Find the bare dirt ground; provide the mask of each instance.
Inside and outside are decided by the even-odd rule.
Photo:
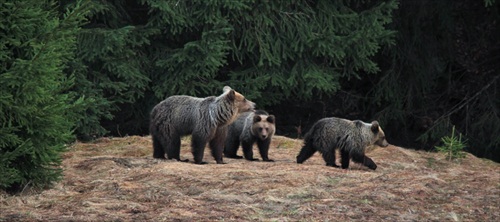
[[[349,170],[327,167],[318,153],[303,164],[296,164],[295,160],[303,141],[275,136],[269,155],[277,162],[254,162],[224,158],[227,164],[216,165],[207,148],[204,159],[210,164],[202,165],[152,159],[151,137],[104,138],[92,143],[77,143],[63,156],[64,179],[50,189],[39,192],[27,190],[18,195],[13,196],[0,192],[0,221],[500,221],[500,164],[477,158],[469,154],[459,162],[447,162],[442,154],[409,150],[394,146],[375,149],[367,154],[379,165],[375,172],[354,163]],[[181,158],[192,158],[187,137],[182,143]]]

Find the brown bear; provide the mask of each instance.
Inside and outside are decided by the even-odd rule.
[[[218,164],[223,164],[222,158],[225,140],[227,135],[227,127],[235,120],[239,113],[248,111],[254,109],[254,103],[248,100],[242,95],[229,87],[225,86],[221,95],[217,97],[213,96],[202,98],[180,95],[169,97],[155,106],[151,112],[150,121],[150,132],[152,136],[153,144],[153,157],[165,159],[165,153],[169,159],[175,159],[179,161],[188,162],[180,159],[180,140],[181,136],[192,134],[192,138],[191,145],[195,164],[206,164],[203,160],[204,150],[207,143],[211,149],[212,155]]]
[[[297,157],[297,163],[302,163],[313,155],[317,150],[321,153],[327,166],[338,167],[335,162],[335,153],[336,149],[340,149],[341,159],[341,167],[344,169],[348,168],[350,159],[356,162],[361,163],[374,171],[377,167],[373,160],[365,155],[366,148],[371,145],[375,144],[384,148],[389,145],[386,140],[384,132],[377,121],[370,123],[365,123],[359,120],[354,121],[332,117],[330,118],[323,118],[316,122],[304,137],[304,145]]]
[[[274,115],[269,115],[266,111],[260,110],[253,112],[248,112],[240,114],[235,122],[230,125],[228,131],[228,135],[225,144],[224,153],[226,157],[240,159],[243,157],[236,155],[241,141],[241,143],[245,159],[252,161],[259,160],[253,157],[253,144],[257,143],[262,160],[270,162],[274,160],[268,158],[268,153],[270,144],[275,131],[275,119]]]

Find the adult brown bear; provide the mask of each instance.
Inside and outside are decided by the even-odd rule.
[[[174,159],[186,162],[189,160],[180,160],[180,140],[182,136],[192,134],[191,146],[195,164],[206,164],[203,160],[205,146],[209,142],[212,154],[218,164],[223,164],[222,156],[224,147],[224,142],[227,135],[227,126],[233,122],[239,113],[254,109],[254,103],[248,100],[242,95],[229,87],[225,86],[221,95],[217,97],[213,96],[204,98],[199,98],[181,95],[169,97],[155,106],[151,112],[150,121],[150,132],[152,136],[153,144],[153,157],[165,159],[165,153],[168,159]]]

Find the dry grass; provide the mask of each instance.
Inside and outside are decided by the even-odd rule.
[[[275,136],[269,156],[277,161],[273,163],[225,159],[226,165],[217,165],[206,149],[205,159],[210,163],[206,165],[156,160],[152,158],[150,137],[133,137],[122,138],[104,138],[92,143],[77,143],[64,156],[63,164],[65,177],[51,189],[38,193],[28,191],[15,197],[0,192],[0,221],[247,221],[497,221],[500,217],[500,164],[468,155],[459,163],[446,161],[440,154],[408,150],[393,146],[375,149],[368,154],[380,166],[375,172],[353,163],[350,170],[326,167],[318,153],[303,164],[295,164],[295,158],[301,147],[301,141]],[[186,138],[182,144],[181,158],[193,159]]]

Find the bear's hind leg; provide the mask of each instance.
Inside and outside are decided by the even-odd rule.
[[[297,157],[297,163],[301,164],[302,163],[306,160],[310,158],[317,150],[310,144],[305,144],[302,148]]]
[[[152,133],[153,149],[153,156],[154,158],[165,159],[165,151],[164,147],[161,142],[159,138],[153,134]]]
[[[187,162],[190,160],[186,159],[182,160],[180,158],[180,151],[181,141],[180,136],[174,135],[170,137],[170,138],[167,142],[166,150],[167,158],[170,159],[175,159],[178,161],[183,162]]]
[[[259,149],[260,154],[263,160],[263,161],[270,162],[274,162],[274,160],[270,159],[269,160],[268,153],[271,140],[269,137],[268,139],[267,139],[263,141],[261,140],[257,140],[257,145]]]

